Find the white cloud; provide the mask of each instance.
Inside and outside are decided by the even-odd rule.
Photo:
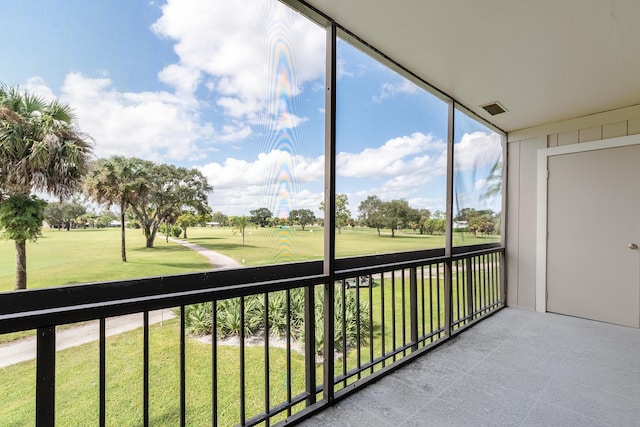
[[[496,133],[487,134],[486,132],[477,131],[472,133],[465,133],[459,142],[454,145],[454,159],[456,171],[461,171],[472,170],[492,165],[496,163],[500,158],[502,154],[501,136]]]
[[[270,132],[296,128],[309,119],[300,113],[294,100],[305,84],[317,85],[324,75],[325,31],[277,1],[235,0],[231,2],[212,2],[208,0],[169,0],[161,9],[162,15],[150,29],[173,45],[179,60],[158,71],[157,79],[168,86],[168,91],[124,92],[114,86],[107,71],[94,78],[78,73],[69,73],[60,89],[59,99],[75,108],[81,130],[94,138],[96,155],[103,157],[116,154],[133,155],[157,161],[182,161],[203,158],[205,150],[216,151],[215,142],[236,143],[254,135],[254,125],[265,126]],[[27,81],[26,89],[49,99],[57,98],[53,91],[39,76]],[[215,128],[203,118],[213,110],[217,111]],[[210,98],[203,94],[202,88],[208,89]]]
[[[223,125],[222,129],[222,133],[216,138],[223,142],[232,142],[242,140],[250,136],[253,132],[250,126],[241,124],[237,125],[229,124],[231,125]]]
[[[476,191],[483,190],[487,185],[487,180],[483,178],[476,180],[473,185],[473,189]]]
[[[399,94],[410,94],[418,92],[418,87],[413,83],[407,79],[403,79],[402,81],[394,83],[388,82],[381,85],[380,92],[379,94],[372,97],[373,101],[377,103],[381,102],[387,98],[393,97]]]
[[[440,198],[413,197],[408,199],[409,205],[415,208],[419,209],[426,208],[430,209],[432,214],[437,210],[444,212],[446,209],[446,200],[444,197]]]
[[[229,157],[222,163],[212,162],[198,168],[205,175],[214,188],[214,194],[209,200],[215,210],[221,210],[228,214],[243,214],[256,207],[263,206],[274,209],[270,204],[276,203],[283,187],[288,189],[289,193],[283,195],[290,204],[289,208],[308,208],[316,211],[322,198],[322,192],[315,193],[307,188],[296,190],[301,184],[314,183],[316,187],[321,186],[324,167],[324,157],[312,158],[297,156],[282,150],[273,150],[268,153],[260,153],[255,161],[248,161]]]
[[[159,80],[175,88],[176,92],[191,96],[194,93],[198,86],[200,78],[200,71],[192,69],[175,64],[171,64],[159,72],[158,76]]]
[[[278,115],[284,111],[278,104],[299,94],[303,84],[322,77],[324,72],[324,31],[320,28],[279,2],[258,2],[251,0],[235,0],[231,2],[214,2],[207,0],[170,0],[162,8],[162,17],[152,25],[152,30],[159,36],[175,41],[174,49],[179,58],[179,64],[172,64],[160,73],[169,82],[174,82],[175,67],[189,71],[190,82],[200,73],[205,76],[205,85],[219,97],[216,102],[228,116],[253,124],[269,122],[278,124],[282,122]],[[289,108],[285,113],[297,118],[296,113]],[[302,120],[290,121],[290,126],[297,126]]]
[[[344,189],[339,191],[352,195],[351,208],[355,211],[360,201],[370,194],[375,194],[383,200],[407,199],[414,208],[444,209],[446,160],[446,143],[432,136],[417,132],[410,135],[390,139],[379,147],[367,148],[357,153],[339,152],[337,160],[337,173]],[[291,206],[306,207],[315,210],[322,199],[322,192],[309,190],[314,186],[321,186],[324,174],[324,156],[309,158],[293,154],[283,150],[273,150],[267,153],[260,153],[254,161],[242,160],[230,157],[221,163],[208,163],[200,168],[215,189],[211,204],[240,214],[251,206],[269,206],[276,198],[276,194],[284,182],[291,193],[287,195]],[[456,149],[461,166],[490,164],[500,153],[500,137],[483,133],[475,133],[463,136]],[[368,188],[350,193],[348,189],[353,181],[362,178],[366,180]],[[483,180],[475,179],[476,186],[483,186]],[[432,195],[427,198],[424,193]]]
[[[41,77],[36,77],[29,78],[23,88],[29,92],[36,95],[41,97],[47,100],[53,100],[57,98],[51,89]]]
[[[324,168],[324,155],[317,158],[306,158],[299,155],[295,156],[286,151],[276,149],[268,153],[259,153],[256,160],[250,161],[228,157],[223,163],[212,162],[198,167],[216,189],[235,189],[240,187],[253,185],[266,186],[272,185],[279,179],[290,179],[298,183],[322,180]]]
[[[456,209],[460,209],[464,207],[472,207],[476,209],[491,209],[498,212],[501,208],[501,197],[483,197],[488,183],[487,179],[491,169],[501,158],[502,152],[501,139],[500,135],[493,133],[489,134],[485,132],[478,131],[472,133],[464,134],[459,142],[455,144],[454,160],[455,166],[454,191],[455,195]]]
[[[99,157],[114,155],[122,155],[135,156],[157,161],[173,161],[191,159],[199,155],[196,143],[199,139],[213,135],[213,128],[208,124],[201,125],[194,98],[182,97],[166,92],[120,92],[112,88],[111,81],[107,78],[90,78],[78,73],[72,73],[67,75],[61,89],[60,100],[74,107],[80,129],[91,136],[95,141],[95,154]]]
[[[391,139],[381,146],[376,148],[367,148],[359,153],[340,152],[337,157],[337,166],[338,174],[342,176],[363,178],[367,177],[396,176],[420,168],[426,167],[431,158],[425,153],[430,152],[438,153],[446,149],[446,144],[432,135],[427,135],[417,132],[408,136],[404,136]],[[414,158],[415,154],[420,156]]]
[[[320,211],[319,212],[319,207],[324,198],[324,192],[313,192],[308,190],[304,190],[297,193],[295,209],[309,209],[313,211],[318,215]]]

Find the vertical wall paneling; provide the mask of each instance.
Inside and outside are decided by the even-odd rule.
[[[611,123],[603,125],[602,134],[602,138],[606,139],[624,136],[628,136],[627,129],[627,121],[621,121],[619,122]]]
[[[558,137],[557,145],[560,146],[565,145],[574,144],[579,142],[579,132],[578,130],[575,130],[571,131],[558,133],[557,139]]]
[[[596,127],[591,127],[579,130],[579,141],[580,143],[598,140],[602,140],[602,126],[594,126]]]
[[[635,118],[628,121],[628,130],[627,134],[629,135],[640,134],[640,118]]]
[[[519,175],[520,171],[520,142],[508,143],[507,158],[507,177],[509,197],[507,197],[507,213],[508,223],[506,238],[507,264],[506,268],[507,276],[507,305],[512,306],[518,306],[518,280],[519,240],[518,236],[519,230],[519,208],[520,204],[519,199],[520,193],[519,189],[520,185]]]
[[[536,252],[536,238],[537,174],[537,152],[541,149],[546,149],[547,139],[546,135],[538,138],[522,141],[520,147],[519,202],[519,230],[518,237],[519,241],[518,258],[518,306],[533,309],[535,308]]]

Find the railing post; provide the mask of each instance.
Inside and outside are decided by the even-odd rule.
[[[315,355],[315,305],[314,286],[310,285],[304,288],[305,329],[305,389],[308,396],[306,400],[306,405],[309,406],[316,402],[316,378]]]
[[[49,426],[53,426],[55,422],[55,367],[56,357],[55,326],[37,328],[37,354],[36,373],[37,377],[36,388],[36,426],[40,427]]]
[[[451,335],[451,324],[453,315],[452,310],[452,261],[449,257],[444,264],[445,273],[444,284],[444,305],[445,309],[444,318],[444,328],[445,338],[449,338]]]
[[[473,290],[473,280],[474,274],[473,268],[472,257],[465,258],[466,266],[466,281],[467,303],[467,317],[469,321],[473,320],[474,314],[474,310],[473,303],[474,299]]]
[[[410,270],[410,281],[409,285],[410,297],[410,329],[412,346],[411,348],[412,352],[418,350],[418,313],[417,280],[417,267],[412,267]]]
[[[506,262],[506,252],[503,248],[499,253],[497,258],[499,261],[498,267],[500,284],[499,286],[501,295],[500,296],[500,300],[503,307],[506,306],[507,297],[506,274],[507,265]]]
[[[335,344],[334,340],[335,332],[335,282],[331,280],[324,285],[324,304],[323,308],[324,326],[323,336],[324,347],[323,351],[324,359],[323,379],[324,383],[324,400],[328,403],[334,400],[334,386],[335,364],[334,353],[335,355]]]

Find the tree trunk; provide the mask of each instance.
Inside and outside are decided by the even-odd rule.
[[[145,233],[146,243],[146,248],[153,248],[154,242],[154,236],[149,233]]]
[[[15,290],[26,289],[27,285],[26,255],[26,240],[15,241],[16,255],[16,277]]]
[[[185,226],[183,230],[183,239],[187,239],[187,227]]]
[[[148,248],[152,248],[154,247],[154,243],[155,237],[157,231],[157,227],[149,226],[145,225],[144,228],[144,233],[146,240],[146,247]]]
[[[124,213],[126,208],[124,204],[121,204],[120,220],[121,224],[121,256],[122,262],[127,262],[126,254],[125,235],[125,215]]]

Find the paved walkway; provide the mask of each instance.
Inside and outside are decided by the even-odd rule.
[[[87,322],[80,326],[63,329],[56,330],[56,350],[58,351],[99,340],[99,321],[95,321]],[[5,344],[0,344],[0,368],[26,361],[31,360],[36,358],[36,335]],[[106,336],[111,336],[142,327],[143,323],[143,317],[142,313],[128,315],[115,317],[107,319],[106,324]],[[171,309],[164,309],[149,312],[149,324],[159,323],[175,317]]]
[[[95,341],[99,339],[99,321],[91,321],[80,326],[57,330],[56,336],[56,347],[58,351]],[[29,337],[0,345],[0,368],[36,358],[36,336]],[[177,239],[169,239],[201,254],[209,260],[214,268],[236,268],[241,265],[231,258],[199,245]],[[106,323],[106,335],[111,336],[141,327],[143,322],[141,312],[130,315],[109,318]],[[149,324],[160,323],[174,316],[170,309],[166,309],[149,312]]]
[[[170,238],[169,240],[182,245],[194,251],[199,253],[207,258],[215,268],[236,268],[240,266],[240,264],[232,258],[221,254],[217,252],[202,246],[182,240],[174,238]]]

